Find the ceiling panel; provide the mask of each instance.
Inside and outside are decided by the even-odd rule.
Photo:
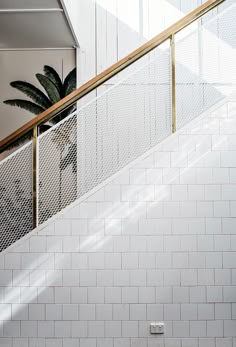
[[[59,0],[0,0],[0,9],[33,9],[38,8],[36,9],[49,8],[62,8]]]
[[[58,48],[71,47],[76,44],[72,34],[65,16],[63,12],[26,13],[22,12],[23,13],[12,13],[0,14],[0,49],[29,48]]]

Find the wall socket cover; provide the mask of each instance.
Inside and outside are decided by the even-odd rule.
[[[162,322],[153,322],[151,323],[150,324],[150,333],[153,334],[164,334],[164,323]]]

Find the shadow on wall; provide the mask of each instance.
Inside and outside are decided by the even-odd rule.
[[[152,251],[159,255],[164,252],[164,235],[167,243],[178,234],[172,235],[170,229],[170,222],[166,220],[176,217],[175,209],[171,209],[171,189],[180,183],[195,182],[195,170],[199,167],[209,167],[209,155],[213,154],[211,164],[215,166],[213,150],[222,148],[222,139],[217,136],[216,141],[212,143],[212,137],[207,130],[205,136],[203,131],[206,125],[203,119],[197,121],[193,124],[189,133],[183,133],[180,137],[175,136],[163,145],[162,152],[149,155],[130,170],[134,169],[137,175],[131,185],[129,181],[130,171],[126,170],[120,178],[124,183],[125,176],[129,183],[126,190],[120,191],[119,178],[110,185],[113,202],[103,202],[104,190],[98,191],[83,203],[66,212],[63,218],[51,223],[37,234],[30,237],[12,248],[10,252],[0,255],[0,263],[5,262],[6,269],[8,264],[13,264],[8,270],[1,270],[0,285],[0,298],[1,302],[0,323],[1,336],[8,337],[24,337],[38,337],[37,328],[41,323],[35,322],[49,320],[49,326],[53,320],[62,320],[62,304],[72,303],[71,298],[76,298],[75,302],[82,304],[87,302],[84,285],[81,280],[87,273],[87,281],[91,280],[91,269],[88,262],[88,257],[92,257],[92,253],[100,254],[104,253],[129,252],[129,237],[140,236],[142,241],[138,249],[145,251],[145,244],[149,235],[147,227],[141,227],[147,216],[152,221],[153,216],[166,217],[153,225],[154,230],[149,230],[151,236],[155,234],[156,243]],[[223,105],[219,109],[214,111],[212,121],[217,114],[221,117],[227,114],[227,105]],[[165,167],[164,162],[168,163],[169,157],[165,151],[167,147],[173,153],[173,167]],[[178,232],[184,237],[189,238],[191,218],[186,218],[187,230]],[[49,336],[42,333],[41,337],[54,337],[54,329],[49,329]],[[70,270],[77,271],[78,278],[70,277]],[[98,209],[97,202],[96,196],[101,198],[101,210]],[[145,185],[147,177],[151,178],[152,185]],[[94,263],[94,270],[99,271],[100,263]],[[208,130],[213,130],[210,117],[208,123]],[[120,267],[112,269],[112,274],[122,267],[120,262]],[[184,168],[185,163],[190,159],[188,167]],[[188,268],[187,264],[182,264],[182,268]],[[235,112],[235,108],[231,110],[233,116]],[[33,321],[27,326],[28,320]],[[205,252],[200,252],[202,258]],[[185,213],[190,214],[188,208]],[[72,320],[79,320],[78,316]],[[198,234],[203,232],[198,229]],[[75,223],[73,229],[73,219]]]
[[[164,101],[157,97],[155,88],[162,92],[162,96],[166,95],[170,88],[170,80],[161,76],[165,71],[169,73],[170,67],[166,67],[170,61],[169,56],[169,51],[163,51],[161,61],[159,53],[160,49],[157,49],[158,62],[162,61],[161,67],[151,69],[153,56],[151,54],[145,59],[138,63],[119,74],[119,79],[111,79],[108,89],[91,104],[84,107],[84,111],[78,116],[76,121],[74,116],[51,132],[40,137],[39,174],[42,185],[39,189],[40,213],[39,221],[42,223],[101,182],[115,172],[110,169],[117,166],[117,170],[128,164],[127,159],[133,160],[151,147],[158,143],[150,132],[147,146],[137,152],[136,157],[128,153],[122,157],[122,152],[124,145],[127,149],[127,139],[135,146],[139,145],[129,138],[128,123],[122,122],[117,124],[117,120],[132,116],[137,118],[137,110],[146,110],[138,126],[143,131],[141,124],[147,124],[147,117],[154,119],[154,123],[150,124],[151,128],[160,125],[161,119],[156,126],[156,117],[169,115],[166,111],[171,102],[170,94],[167,103],[167,107],[163,108]],[[209,25],[206,25],[200,35],[198,30],[176,44],[177,98],[177,127],[179,128],[196,117],[226,96],[217,83],[219,76],[218,71],[224,62],[229,61],[227,47],[220,37],[208,33]],[[67,128],[71,122],[71,133],[79,142],[77,155],[80,161],[84,156],[84,164],[77,175],[72,165],[68,166],[63,174],[60,169],[60,154],[53,140],[53,134],[58,131],[59,142],[64,140],[62,128]],[[213,76],[209,73],[209,51],[208,46],[210,42],[213,59],[217,56],[218,49],[221,48],[224,53],[212,68]],[[14,186],[14,181],[19,177],[11,177],[7,176],[8,182],[7,186]],[[107,138],[111,136],[109,145],[103,141],[105,132]],[[127,98],[128,107],[124,102],[127,94],[131,94],[132,102]],[[17,225],[17,214],[8,213],[13,219]],[[84,142],[89,147],[84,150],[81,136],[85,136]],[[170,135],[170,118],[165,126],[169,128],[166,135]],[[231,79],[232,70],[226,77],[226,83]],[[152,99],[158,99],[158,106],[154,108],[150,106],[157,101]],[[127,137],[124,137],[124,124],[126,124]],[[133,95],[140,95],[137,103]],[[130,134],[137,135],[132,132],[132,124],[130,124]],[[227,24],[223,17],[223,28]],[[234,60],[233,51],[229,58]],[[191,48],[188,56],[185,50]],[[115,147],[109,152],[111,144]],[[143,96],[143,104],[139,103]],[[80,135],[76,136],[79,128]],[[143,70],[146,80],[142,75]],[[119,162],[114,165],[114,160]],[[224,82],[224,76],[220,82]],[[23,167],[22,171],[27,171]]]
[[[176,3],[170,3],[166,0],[151,1],[141,0],[123,1],[125,0],[88,0],[79,4],[82,8],[77,9],[79,18],[80,27],[81,33],[80,38],[79,65],[84,68],[80,72],[79,79],[80,83],[85,83],[89,79],[93,77],[110,66],[118,60],[124,57],[143,43],[152,38],[182,17],[185,13],[195,9],[202,1],[195,1],[181,0],[181,8],[175,7]]]
[[[189,12],[194,9],[194,1],[190,2],[187,0],[164,0],[167,2],[183,13],[187,14]],[[226,0],[226,1],[212,11],[211,11],[207,14],[201,19],[201,24],[206,24],[206,23],[217,15],[221,13],[223,10],[228,8],[236,2],[233,0]],[[219,35],[219,31],[220,32],[222,40],[226,42],[233,47],[235,47],[235,42],[232,37],[231,38],[226,29],[224,36],[224,29],[223,27],[219,28],[216,24],[215,28],[209,28],[212,34],[217,35]],[[205,0],[195,0],[195,7],[199,6],[205,2]],[[234,21],[231,25],[235,25]]]
[[[85,157],[77,181],[82,190],[77,192],[69,202],[81,196],[94,187],[109,176],[104,176],[114,166],[114,160],[119,161],[125,151],[122,146],[128,147],[129,134],[136,134],[132,132],[132,124],[129,132],[129,124],[125,120],[118,123],[116,119],[135,117],[140,109],[144,110],[145,118],[139,125],[144,127],[148,117],[158,117],[151,105],[155,102],[154,92],[156,87],[170,86],[170,82],[160,76],[162,72],[157,73],[157,69],[150,68],[150,77],[147,72],[149,59],[152,67],[151,59],[154,57],[149,54],[147,60],[143,59],[119,74],[119,78],[114,78],[106,83],[107,89],[97,90],[98,97],[85,106],[82,111],[78,110],[78,127],[80,132],[78,150],[78,159]],[[228,61],[229,66],[234,66],[234,56],[232,47],[227,47],[220,37],[208,33],[208,29],[212,24],[203,27],[203,31],[198,30],[176,44],[177,100],[177,129],[181,128],[185,124],[198,116],[224,98],[229,90],[225,93],[221,85],[231,87],[231,75],[222,73],[222,66]],[[163,71],[168,71],[167,64],[170,60],[168,54],[164,49],[161,60]],[[49,176],[54,176],[57,169],[52,163],[51,170],[43,174],[43,181],[49,182]],[[45,195],[44,200],[46,205],[49,200],[55,207],[55,212],[59,211],[56,206],[57,195],[53,200]],[[161,100],[156,96],[160,106],[165,103],[165,99]],[[119,162],[118,168],[125,166],[128,162]],[[222,54],[218,60],[218,49],[224,50]],[[113,136],[107,145],[103,137],[108,138]],[[139,95],[139,101],[135,102],[134,95]],[[144,96],[143,108],[141,107],[140,100]],[[157,59],[161,59],[158,55],[161,49],[157,49]],[[128,132],[126,140],[124,141],[124,132]],[[66,180],[62,183],[67,187],[68,182]],[[163,117],[167,116],[161,108]],[[150,134],[150,143],[157,144],[153,142]],[[138,154],[142,154],[150,147],[145,147],[144,152]],[[50,184],[46,184],[49,192]],[[53,163],[53,158],[48,162]],[[84,141],[80,139],[84,135]],[[130,156],[128,152],[126,159]],[[223,21],[225,15],[222,15]],[[229,51],[233,53],[228,55]],[[117,124],[118,128],[114,129]],[[110,151],[108,154],[108,146]]]

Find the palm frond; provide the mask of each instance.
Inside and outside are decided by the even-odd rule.
[[[46,65],[44,65],[44,72],[45,76],[46,76],[54,83],[58,90],[58,91],[62,98],[63,96],[63,85],[60,77],[56,71],[55,69],[50,66]]]
[[[68,95],[69,94],[76,89],[76,68],[74,68],[66,77],[64,81],[63,87],[64,91],[64,96]]]
[[[67,108],[63,111],[57,115],[53,118],[51,120],[52,124],[56,124],[60,121],[64,119],[76,110],[76,104],[73,105]]]
[[[36,76],[39,82],[45,90],[48,95],[49,99],[50,99],[52,104],[54,104],[60,100],[61,100],[61,97],[58,90],[56,86],[47,76],[37,73]]]
[[[17,99],[13,99],[11,100],[5,100],[4,103],[8,105],[15,106],[17,106],[30,112],[36,115],[40,114],[41,113],[46,109],[32,102],[27,100]]]
[[[39,89],[33,85],[27,82],[21,81],[14,81],[9,84],[12,86],[12,87],[20,91],[26,95],[39,105],[45,109],[49,108],[52,104],[45,94]]]
[[[39,134],[41,134],[45,132],[46,131],[51,128],[51,125],[43,124],[42,124],[38,126],[38,130]]]

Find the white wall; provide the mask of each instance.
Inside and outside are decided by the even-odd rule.
[[[123,57],[144,42],[160,32],[180,18],[186,13],[192,10],[205,1],[197,0],[193,1],[183,0],[176,1],[162,0],[157,1],[151,0],[133,0],[129,1],[119,0],[80,0],[76,1],[68,0],[64,0],[65,5],[76,35],[80,45],[77,56],[78,76],[78,85],[85,83],[89,79],[93,77]],[[3,138],[32,118],[31,114],[22,110],[4,105],[2,101],[8,98],[20,97],[22,96],[9,86],[9,82],[13,80],[20,79],[26,80],[32,83],[36,83],[34,73],[42,71],[43,64],[48,64],[54,66],[60,73],[65,75],[74,65],[75,61],[75,51],[71,50],[65,51],[47,51],[0,51],[0,58],[1,83],[0,100],[0,107],[1,121],[0,138]],[[216,11],[208,15],[210,18]],[[227,5],[231,2],[228,0]]]
[[[236,141],[236,104],[235,99],[193,122],[158,146],[87,199],[71,208],[44,227],[33,233],[0,255],[0,345],[11,347],[50,347],[54,346],[65,347],[236,347],[236,273],[235,269],[236,251],[236,178],[236,163],[235,159]],[[149,323],[156,320],[164,321],[166,328],[164,337],[150,336]]]
[[[186,13],[192,10],[205,1],[197,0],[193,1],[183,0],[176,1],[162,0],[157,1],[149,0],[135,0],[129,1],[119,0],[64,0],[65,5],[76,35],[80,45],[77,56],[78,76],[78,85],[81,85],[123,57],[141,44],[160,32],[180,18]],[[4,105],[2,101],[8,98],[20,97],[22,96],[9,86],[9,82],[16,79],[21,79],[26,80],[32,83],[36,83],[34,75],[36,72],[41,71],[44,64],[48,64],[54,66],[57,70],[65,75],[74,65],[75,61],[75,51],[71,50],[65,51],[49,51],[33,51],[29,52],[19,51],[0,51],[1,86],[0,97],[0,107],[1,121],[0,138],[3,138],[32,118],[31,114],[20,109]],[[210,18],[213,14],[208,15]]]
[[[118,60],[122,58],[145,42],[153,37],[204,2],[204,0],[196,0],[192,1],[184,0],[175,1],[163,0],[131,0],[127,1],[123,0],[80,0],[76,1],[70,0],[64,0],[65,4],[80,45],[78,52],[78,83],[82,84],[99,73],[107,68]]]
[[[206,116],[196,120],[158,146],[144,158],[125,171],[82,203],[78,204],[40,230],[0,255],[0,345],[6,347],[20,346],[25,347],[37,346],[44,347],[122,347],[236,347],[236,273],[235,269],[236,253],[236,160],[236,102],[228,102]],[[165,321],[166,331],[164,336],[150,336],[149,323],[156,320]]]
[[[38,72],[43,73],[43,65],[49,65],[54,67],[61,77],[65,77],[70,70],[75,66],[75,50],[67,50],[51,50],[19,51],[0,51],[0,71],[1,75],[0,90],[0,116],[1,120],[0,135],[0,139],[2,139],[34,117],[31,113],[23,110],[17,107],[13,107],[3,104],[3,101],[7,99],[26,98],[23,94],[10,86],[9,83],[16,80],[21,80],[29,82],[37,86],[42,89],[35,76]]]

